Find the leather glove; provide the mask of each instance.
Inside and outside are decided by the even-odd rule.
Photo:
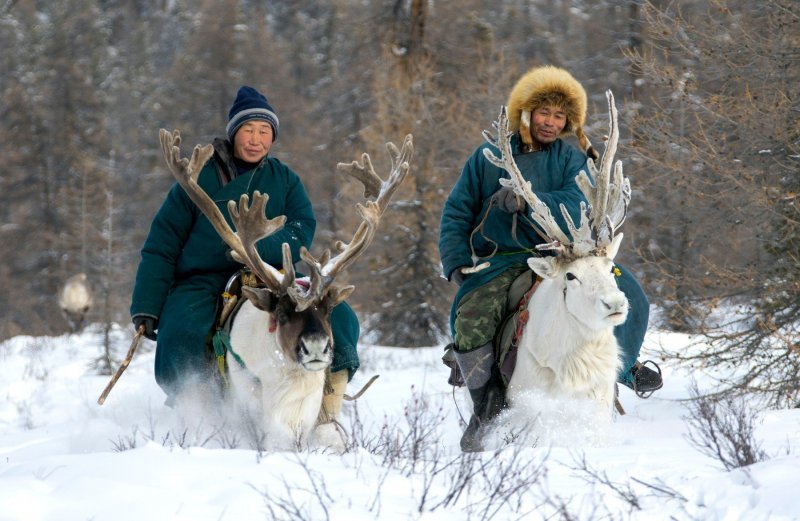
[[[460,287],[465,279],[465,274],[461,270],[462,267],[459,267],[451,273],[449,281],[455,284]]]
[[[507,213],[513,213],[524,210],[525,204],[521,197],[518,197],[511,187],[502,187],[492,195],[492,199],[499,209]]]
[[[153,317],[145,315],[136,315],[131,319],[137,332],[141,326],[144,325],[144,336],[149,339],[155,341],[157,338],[156,330],[158,326],[158,320]]]

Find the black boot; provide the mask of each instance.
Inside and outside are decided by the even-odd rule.
[[[500,412],[505,406],[505,390],[495,366],[494,352],[490,342],[469,351],[454,351],[454,355],[460,369],[473,402],[473,412],[468,425],[462,437],[460,445],[464,452],[475,452],[483,450],[482,439],[486,432],[486,427]]]
[[[639,398],[648,398],[657,390],[663,388],[663,381],[660,368],[656,363],[650,360],[643,362],[637,361],[634,366],[630,371],[631,377],[622,383],[632,389]],[[647,364],[652,365],[654,369],[650,369]]]
[[[478,452],[483,451],[483,440],[488,426],[500,413],[506,407],[505,396],[505,390],[501,384],[499,378],[493,375],[485,385],[476,389],[469,389],[473,404],[473,412],[468,425],[459,443],[463,452]]]

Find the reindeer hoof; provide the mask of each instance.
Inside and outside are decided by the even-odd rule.
[[[340,455],[346,451],[345,434],[341,426],[335,420],[317,425],[314,430],[313,437],[313,445],[330,451]]]

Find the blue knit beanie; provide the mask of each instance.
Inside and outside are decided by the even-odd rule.
[[[226,127],[226,132],[229,140],[233,142],[235,134],[239,127],[247,121],[255,119],[266,121],[272,126],[273,134],[273,142],[277,140],[278,135],[279,121],[276,114],[268,102],[266,97],[252,87],[246,86],[242,86],[239,90],[236,98],[229,112],[229,121]]]

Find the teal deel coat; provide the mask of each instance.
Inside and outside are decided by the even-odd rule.
[[[228,280],[242,265],[230,259],[227,253],[230,249],[219,236],[206,216],[202,214],[177,182],[171,189],[154,219],[143,247],[132,296],[131,315],[148,315],[158,319],[158,334],[154,377],[170,398],[174,396],[190,377],[207,378],[212,367],[205,351],[206,341],[214,325],[217,301]],[[217,162],[223,163],[216,152],[199,173],[198,183],[213,199],[228,222],[232,224],[226,205],[229,200],[238,200],[241,194],[252,196],[255,190],[270,195],[266,209],[266,217],[287,216],[285,226],[274,234],[259,241],[257,247],[262,259],[276,268],[282,268],[282,243],[290,244],[293,259],[299,259],[300,246],[310,248],[315,231],[316,223],[311,204],[299,177],[279,160],[267,157],[254,169],[239,175],[223,186],[217,173]],[[351,377],[359,365],[356,349],[359,333],[358,321],[353,311],[345,302],[333,309],[334,356],[333,371],[348,368]]]
[[[486,215],[491,196],[501,188],[499,179],[508,177],[506,171],[492,164],[485,158],[483,150],[487,148],[499,157],[499,149],[489,144],[482,144],[469,158],[446,202],[442,214],[440,229],[439,248],[444,276],[449,279],[453,271],[459,267],[473,265],[471,242],[477,257],[474,264],[487,260],[491,264],[488,268],[466,277],[457,294],[451,309],[450,322],[452,333],[456,310],[461,298],[472,290],[485,284],[512,266],[525,265],[536,245],[544,242],[531,227],[518,220],[515,237],[512,233],[513,216],[494,207]],[[575,223],[579,222],[580,201],[586,201],[574,178],[582,169],[588,172],[585,155],[573,146],[559,139],[542,151],[519,154],[519,139],[515,134],[512,138],[512,148],[517,165],[537,196],[547,205],[563,230],[568,230],[558,205],[564,204]],[[615,334],[623,350],[623,366],[620,378],[630,379],[630,369],[636,362],[646,330],[649,316],[649,303],[640,286],[627,269],[618,265],[622,274],[617,280],[618,285],[628,298],[631,305],[628,318],[625,323],[615,328]],[[471,235],[485,217],[483,232]]]

